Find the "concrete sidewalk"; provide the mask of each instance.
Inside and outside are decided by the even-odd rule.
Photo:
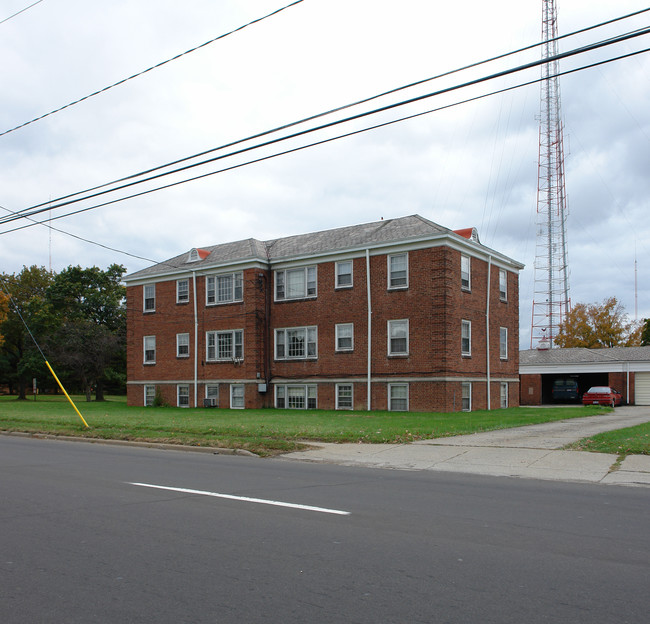
[[[567,481],[573,481],[650,487],[650,456],[640,455],[630,456],[617,466],[617,455],[561,450],[563,446],[598,433],[628,427],[650,421],[650,407],[622,407],[609,414],[475,434],[421,441],[410,444],[341,444],[319,443],[316,449],[282,455],[284,459],[406,470],[427,470]]]

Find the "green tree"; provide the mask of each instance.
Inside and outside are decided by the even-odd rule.
[[[592,348],[602,348],[618,346],[638,346],[640,342],[640,332],[637,324],[628,319],[623,305],[619,303],[615,297],[611,297],[604,300],[602,304],[576,304],[566,317],[565,321],[560,326],[559,332],[554,342],[557,346],[565,348],[577,347]]]
[[[56,320],[57,329],[50,335],[47,345],[53,359],[67,370],[70,375],[81,385],[86,395],[87,400],[91,400],[91,388],[95,387],[95,398],[99,401],[104,400],[104,385],[107,378],[115,379],[121,377],[125,380],[125,347],[126,325],[125,288],[121,283],[121,279],[126,270],[122,265],[112,264],[105,272],[96,267],[82,269],[78,266],[66,268],[55,277],[46,294],[46,306],[51,318]]]
[[[641,327],[640,334],[640,346],[650,346],[650,319],[644,319]]]

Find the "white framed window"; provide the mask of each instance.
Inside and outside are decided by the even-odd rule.
[[[317,405],[317,386],[314,384],[281,384],[275,386],[275,402],[276,408],[285,409],[316,409]]]
[[[217,275],[210,275],[206,277],[206,305],[224,304],[243,301],[243,272],[230,273]]]
[[[176,299],[177,303],[189,303],[189,279],[181,279],[176,281]]]
[[[190,388],[189,384],[177,384],[177,407],[190,407]]]
[[[336,402],[335,402],[337,410],[349,409],[349,410],[353,409],[353,384],[347,384],[341,383],[336,385]]]
[[[335,351],[352,351],[354,348],[354,327],[352,323],[346,323],[344,324],[337,324],[335,327]]]
[[[346,261],[342,261],[336,262],[336,266],[335,270],[336,276],[336,281],[335,288],[350,288],[353,284],[353,263],[351,259]]]
[[[508,329],[504,327],[500,327],[500,360],[507,360],[508,356]]]
[[[500,406],[503,410],[508,407],[508,383],[503,381],[500,385]]]
[[[468,291],[471,290],[471,264],[469,256],[461,255],[461,288]]]
[[[144,404],[146,407],[153,406],[155,402],[156,390],[156,385],[144,385]]]
[[[407,318],[402,320],[394,320],[388,321],[388,356],[403,355],[408,355],[409,351],[409,322]]]
[[[507,301],[507,273],[505,269],[499,269],[499,295],[501,301]]]
[[[156,364],[156,336],[144,336],[143,341],[143,360],[144,364]]]
[[[156,289],[155,284],[146,284],[143,288],[143,312],[155,312],[156,306]]]
[[[227,330],[225,331],[212,331],[206,332],[206,361],[231,361],[234,359],[243,359],[243,330]]]
[[[188,333],[176,334],[176,355],[180,358],[189,357],[190,353],[189,351],[190,347],[190,339]]]
[[[204,405],[207,407],[218,407],[219,395],[219,384],[206,384],[205,389],[205,398]]]
[[[461,355],[466,356],[471,356],[471,321],[465,320],[461,320]]]
[[[308,298],[312,298],[317,296],[317,271],[316,266],[310,266],[293,269],[279,270],[275,272],[275,299],[279,301],[284,300]]]
[[[461,385],[461,405],[462,411],[471,411],[472,405],[472,386],[471,382],[463,382]]]
[[[388,288],[393,289],[408,288],[408,253],[392,254],[388,256]]]
[[[408,388],[408,384],[388,384],[388,407],[389,411],[408,411],[408,401],[409,397]]]
[[[275,329],[275,359],[305,359],[317,357],[317,326],[302,327]]]
[[[245,406],[245,386],[242,384],[230,384],[230,409],[243,409]]]

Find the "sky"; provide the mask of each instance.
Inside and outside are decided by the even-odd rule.
[[[0,4],[0,136],[0,219],[35,206],[56,205],[58,199],[540,42],[543,1],[500,0],[447,3],[418,0],[304,0],[289,7],[290,0],[186,0],[41,1],[21,12],[35,0],[3,0]],[[122,263],[130,273],[198,247],[251,238],[263,240],[415,214],[452,229],[476,227],[482,243],[526,265],[520,276],[520,348],[529,348],[536,248],[540,86],[535,83],[487,97],[477,97],[538,79],[538,67],[431,97],[197,167],[87,201],[52,209],[33,216],[58,230],[23,219],[0,223],[0,272],[12,274],[31,264],[59,271],[71,265],[106,267]],[[650,317],[650,52],[560,77],[568,206],[567,233],[571,303],[598,303],[614,295],[632,319]],[[412,87],[260,139],[210,153],[210,158],[331,121],[427,95],[540,59],[539,47],[528,51]],[[647,8],[641,0],[556,0],[560,35]],[[558,43],[561,53],[649,25],[650,12]],[[650,47],[649,35],[560,61],[564,71]],[[16,130],[8,131],[230,32],[193,52]],[[214,175],[67,216],[69,212],[222,169]],[[413,115],[410,119],[299,150],[295,148]],[[281,12],[241,28],[284,7]]]

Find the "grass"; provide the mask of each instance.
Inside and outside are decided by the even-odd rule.
[[[619,460],[630,454],[639,454],[650,455],[650,423],[644,423],[636,426],[598,434],[581,440],[567,447],[568,449],[616,454],[619,455]]]
[[[89,426],[87,430],[64,396],[39,396],[36,400],[18,401],[15,397],[1,396],[0,401],[0,430],[109,439],[171,443],[201,446],[243,449],[265,456],[302,449],[311,442],[405,443],[418,440],[507,428],[597,414],[612,409],[600,406],[544,408],[514,408],[484,411],[445,413],[314,411],[267,409],[255,410],[187,409],[168,407],[160,408],[128,407],[125,397],[111,397],[105,402],[86,402],[80,397],[72,397]]]

